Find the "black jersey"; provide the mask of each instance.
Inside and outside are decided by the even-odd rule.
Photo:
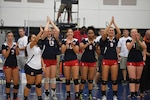
[[[94,39],[94,43],[87,46],[83,52],[81,59],[82,62],[96,62],[95,54],[96,48],[96,42]],[[88,38],[86,38],[81,41],[81,42],[85,44],[89,43],[89,42]]]
[[[103,41],[101,37],[99,45],[101,49],[101,53],[104,57],[104,59],[113,60],[118,60],[117,55],[116,47],[117,47],[118,40],[115,38],[114,37],[111,41],[107,36],[106,40]]]
[[[143,61],[143,59],[142,52],[140,50],[136,49],[137,43],[135,43],[129,52],[127,60],[129,62],[139,62]],[[133,41],[128,39],[126,42],[126,43],[129,42]]]
[[[58,55],[60,53],[58,41],[53,37],[55,36],[51,36],[50,39],[46,38],[43,40],[42,39],[43,53],[42,55],[43,59],[56,59],[56,55]]]
[[[14,41],[12,47],[10,50],[10,52],[7,58],[5,58],[4,66],[15,67],[17,66],[17,60],[15,46],[16,48],[16,44]],[[7,43],[3,43],[5,44],[2,44],[2,50],[6,50],[7,51],[9,47]]]
[[[70,43],[66,50],[64,56],[64,61],[76,60],[77,59],[77,55],[76,54],[73,50],[71,46],[71,45]],[[74,44],[79,46],[79,44],[78,40],[74,38],[73,40]],[[66,45],[67,39],[63,39],[62,42],[62,44]]]

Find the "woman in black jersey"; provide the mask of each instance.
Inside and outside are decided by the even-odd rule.
[[[19,70],[17,64],[17,60],[16,55],[20,54],[19,53],[19,50],[17,45],[14,41],[13,43],[14,36],[12,32],[8,32],[6,38],[7,40],[4,44],[3,42],[2,49],[2,54],[5,58],[5,60],[3,68],[6,79],[6,98],[7,100],[11,100],[10,93],[11,80],[13,80],[14,89],[13,92],[14,93],[13,96],[13,100],[18,100],[17,96],[19,85]]]
[[[102,82],[101,86],[102,100],[107,100],[106,93],[106,86],[108,79],[109,71],[110,69],[112,84],[113,96],[113,100],[117,100],[117,93],[118,87],[117,82],[118,84],[117,80],[118,72],[118,62],[117,53],[116,49],[118,41],[121,35],[120,29],[117,26],[114,20],[114,17],[112,17],[112,19],[109,25],[105,30],[105,32],[101,39],[100,38],[100,42],[99,46],[100,44],[101,53],[103,54],[102,67]],[[113,24],[115,26],[117,34],[115,36],[115,31],[113,27],[110,26]]]
[[[127,48],[129,51],[128,57],[127,60],[127,68],[129,75],[129,83],[131,98],[136,98],[138,95],[139,88],[140,84],[140,80],[144,64],[144,62],[143,62],[146,58],[146,45],[145,43],[138,32],[137,29],[133,29],[132,28],[131,33],[132,40],[127,40],[126,42]],[[142,54],[143,51],[143,56]]]
[[[70,27],[67,31],[66,36],[67,34],[67,38],[63,40],[62,41],[61,51],[63,55],[64,53],[64,60],[63,64],[64,68],[64,75],[66,79],[66,85],[67,99],[65,100],[71,100],[70,95],[70,86],[71,72],[72,74],[75,86],[74,88],[75,94],[75,99],[78,100],[79,98],[79,84],[78,80],[79,72],[79,67],[78,63],[77,56],[76,54],[79,53],[79,44],[77,39],[73,38],[73,31]]]
[[[80,44],[80,47],[82,51],[83,49],[83,53],[81,59],[81,63],[80,63],[82,68],[81,69],[81,77],[80,92],[80,99],[83,100],[84,100],[82,94],[84,87],[85,82],[86,84],[86,80],[88,80],[88,85],[89,93],[88,100],[92,100],[92,94],[93,84],[93,80],[96,70],[96,57],[95,59],[96,55],[95,56],[96,48],[95,33],[95,28],[93,27],[88,27],[87,30],[88,34],[88,38],[83,39]]]
[[[142,39],[144,40],[147,47],[146,54],[145,67],[144,65],[143,71],[141,76],[140,85],[140,97],[143,98],[144,97],[144,93],[146,93],[148,89],[149,91],[150,89],[150,82],[149,78],[150,74],[150,29],[146,31],[145,34],[144,38]]]
[[[42,55],[45,66],[44,76],[45,78],[44,82],[45,84],[45,99],[49,99],[50,98],[49,95],[49,88],[51,85],[51,97],[55,100],[57,100],[56,93],[56,73],[57,67],[56,63],[57,65],[56,57],[59,53],[60,52],[59,49],[59,33],[60,31],[58,27],[51,21],[49,17],[47,18],[48,22],[48,23],[45,28],[47,28],[48,32],[47,31],[47,35],[43,35],[42,37],[43,53]],[[55,29],[52,29],[48,26],[50,25]]]

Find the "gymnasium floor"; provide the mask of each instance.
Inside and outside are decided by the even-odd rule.
[[[118,95],[118,99],[121,100],[131,100],[127,97],[129,93],[129,90],[128,85],[122,85],[120,82],[119,84]],[[66,83],[62,82],[57,81],[57,94],[58,100],[65,100],[66,95],[65,92],[65,84]],[[0,88],[0,100],[5,100],[5,83],[2,83],[1,81]],[[93,89],[92,94],[93,92],[93,100],[101,100],[101,96],[100,89],[96,90],[97,89]],[[37,98],[35,92],[35,86],[33,86],[31,90],[30,97],[29,95],[29,100],[37,100]],[[111,84],[109,81],[108,85],[109,89],[107,91],[107,98],[108,100],[112,100],[112,93]],[[18,96],[20,97],[18,98],[22,98],[19,100],[24,100],[22,99],[23,97],[23,91],[25,84],[20,84],[19,92]],[[85,90],[83,92],[84,96],[84,100],[87,100],[87,92],[88,94],[87,83],[85,86]],[[148,92],[147,95],[145,95],[144,99],[141,100],[150,100],[150,92]],[[74,100],[74,96],[73,91],[71,91],[71,94],[72,100]],[[71,86],[72,89],[71,90],[73,90],[73,85],[72,83]],[[43,99],[44,97],[44,92],[43,94]],[[44,91],[43,87],[42,90],[43,91]],[[139,100],[141,99],[136,99]],[[50,100],[52,100],[51,98]]]

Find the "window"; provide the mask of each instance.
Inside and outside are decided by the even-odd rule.
[[[103,5],[118,5],[119,4],[119,0],[103,0]]]
[[[121,5],[136,5],[137,4],[137,0],[121,0]]]
[[[27,2],[40,3],[44,3],[44,0],[27,0]]]
[[[21,0],[5,0],[3,1],[15,2],[21,2]]]

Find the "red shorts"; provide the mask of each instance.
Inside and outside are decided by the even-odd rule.
[[[96,67],[96,62],[81,62],[80,64],[81,66],[92,67]]]
[[[7,66],[3,66],[3,70],[11,68],[12,70],[17,69],[18,69],[18,66],[12,67]]]
[[[102,61],[102,65],[110,65],[108,66],[117,65],[118,64],[118,60],[109,60],[103,59]]]
[[[143,61],[141,62],[127,62],[127,66],[132,66],[139,67],[143,67],[145,64]]]
[[[63,62],[63,65],[66,66],[70,66],[70,67],[74,66],[78,66],[79,64],[78,65],[78,60],[70,60],[72,61],[67,61]]]
[[[46,66],[44,67],[50,67],[52,65],[56,65],[58,63],[56,62],[58,61],[54,60],[43,59],[44,63]]]

